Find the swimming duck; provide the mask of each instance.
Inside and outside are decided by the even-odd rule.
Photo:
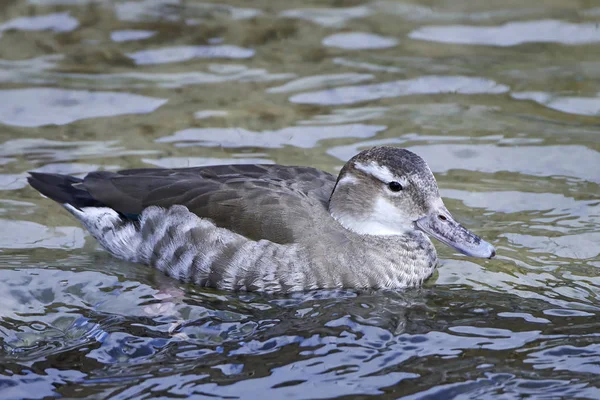
[[[418,286],[432,274],[437,263],[436,251],[427,234],[469,256],[487,258],[495,257],[495,248],[456,222],[442,201],[434,175],[421,157],[405,149],[390,147],[375,147],[357,154],[344,165],[338,177],[311,167],[273,165],[228,165],[173,169],[133,169],[116,172],[99,171],[90,173],[82,179],[58,174],[30,173],[29,183],[42,194],[58,202],[75,217],[108,252],[121,259],[153,266],[175,278],[204,286],[227,290],[241,290],[279,293],[326,288],[398,288]]]

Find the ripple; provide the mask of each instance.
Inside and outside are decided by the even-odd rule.
[[[459,76],[438,76],[434,75],[405,80],[401,80],[369,85],[348,86],[320,91],[303,93],[290,97],[292,103],[326,105],[337,105],[352,104],[366,101],[403,96],[446,93],[459,94],[496,94],[508,92],[509,87],[488,79]]]
[[[600,372],[600,344],[591,344],[587,346],[579,347],[568,345],[562,345],[553,347],[540,351],[528,353],[526,360],[523,362],[534,364],[534,368],[539,369],[551,369],[557,371],[567,371],[580,372],[598,375]]]
[[[600,227],[600,203],[596,200],[578,200],[561,194],[547,193],[531,193],[519,191],[495,191],[477,192],[449,189],[442,189],[442,196],[461,200],[466,206],[474,208],[482,208],[496,212],[503,213],[535,212],[544,217],[546,223],[551,223],[555,226],[564,226],[576,228],[589,227],[591,223]]]
[[[357,7],[341,8],[306,8],[287,10],[280,13],[283,17],[299,19],[309,21],[325,27],[341,27],[345,25],[345,23],[353,19],[362,18],[370,16],[373,12],[368,6],[358,6]]]
[[[41,322],[36,322],[26,325],[21,325],[19,331],[5,341],[5,348],[9,348],[9,354],[7,358],[12,361],[17,360],[21,362],[43,357],[59,351],[67,351],[68,349],[75,348],[90,342],[101,342],[109,335],[97,324],[84,317],[65,316],[57,318],[52,325]]]
[[[591,8],[583,11],[582,14],[586,16],[592,17],[596,17],[600,16],[600,7],[594,7],[596,8]]]
[[[2,219],[0,223],[3,227],[0,231],[0,248],[9,249],[23,249],[42,248],[71,250],[84,247],[84,232],[81,228],[75,227],[59,227],[51,228],[34,222],[14,220]]]
[[[226,117],[228,114],[228,112],[223,110],[202,110],[194,113],[194,118],[199,119],[205,119],[215,117]]]
[[[446,257],[443,261],[443,268],[438,269],[437,287],[448,285],[455,287],[459,285],[471,288],[476,291],[482,292],[497,291],[505,296],[508,292],[513,296],[517,296],[523,301],[535,299],[544,303],[542,310],[548,309],[548,304],[565,309],[576,309],[596,312],[600,310],[595,304],[595,300],[587,299],[582,300],[580,296],[573,298],[558,294],[552,287],[561,281],[552,274],[545,272],[529,271],[533,267],[526,264],[521,264],[526,270],[519,273],[517,269],[499,270],[494,267],[484,267],[463,259],[459,260]],[[516,304],[507,310],[511,312],[517,309],[524,310],[517,307]],[[569,282],[568,285],[574,286],[575,282]],[[540,310],[539,307],[526,310]],[[506,321],[502,321],[502,326],[506,326]],[[540,329],[540,326],[531,329]]]
[[[249,68],[241,65],[212,64],[208,66],[208,72],[157,73],[131,72],[109,74],[63,74],[58,76],[70,80],[83,80],[86,85],[95,85],[105,88],[121,88],[125,87],[138,88],[150,87],[175,88],[201,84],[214,84],[226,82],[266,82],[294,78],[294,74],[289,73],[273,74],[264,69]]]
[[[167,344],[168,339],[158,338],[134,336],[130,334],[122,332],[113,332],[103,341],[101,347],[93,350],[89,352],[88,357],[96,360],[104,364],[128,363],[129,362],[139,364],[142,360],[151,356],[155,356],[158,351]]]
[[[53,124],[58,125],[65,125],[83,119],[131,114],[144,114],[152,112],[166,103],[168,99],[161,99],[126,93],[110,92],[94,92],[82,90],[66,90],[54,88],[29,88],[25,89],[0,90],[0,96],[5,100],[0,103],[0,123],[23,127],[36,127]]]
[[[0,215],[10,214],[14,216],[20,216],[29,215],[33,214],[35,205],[34,203],[25,202],[6,199],[0,199]]]
[[[538,253],[552,254],[561,257],[577,260],[582,260],[591,259],[600,256],[600,248],[597,243],[600,243],[600,232],[590,232],[588,233],[550,237],[535,236],[531,235],[512,233],[506,233],[499,236],[507,238],[512,243],[527,247],[531,252]]]
[[[244,59],[254,57],[255,51],[251,49],[242,48],[232,45],[215,45],[211,46],[188,46],[170,47],[148,50],[144,50],[127,54],[131,58],[134,60],[137,65],[148,65],[172,63],[188,61],[194,59],[212,59],[216,58],[235,59]]]
[[[141,1],[133,1],[119,2],[114,5],[116,14],[118,19],[123,21],[140,22],[152,20],[158,20],[165,19],[173,21],[177,19],[178,15],[176,7],[180,5],[179,0],[143,0]]]
[[[241,20],[253,18],[259,16],[263,12],[257,9],[247,8],[242,8],[220,3],[205,3],[199,2],[183,3],[178,0],[143,0],[139,1],[127,1],[120,3],[114,5],[118,19],[125,21],[136,22],[168,20],[174,22],[178,22],[186,18],[189,19],[198,16],[207,19],[224,16],[233,20]]]
[[[551,323],[551,321],[545,318],[535,317],[532,315],[528,313],[512,312],[501,312],[503,313],[498,313],[498,316],[505,318],[521,318],[526,321],[531,323],[535,323],[546,324]]]
[[[373,75],[369,74],[345,73],[341,74],[320,75],[300,78],[277,87],[269,88],[266,93],[281,93],[306,90],[324,87],[330,87],[345,84],[353,84],[373,79]]]
[[[52,55],[22,60],[0,60],[0,82],[35,84],[59,84],[63,87],[82,87],[104,89],[141,88],[154,87],[173,88],[201,84],[214,84],[233,81],[244,82],[265,82],[296,78],[294,73],[271,73],[267,70],[258,68],[250,68],[242,65],[222,64],[212,63],[206,66],[207,71],[149,73],[145,72],[123,72],[107,74],[89,74],[62,72],[55,72],[59,67],[59,63],[64,57],[60,55]]]
[[[353,60],[342,57],[336,57],[331,61],[335,64],[355,68],[376,72],[401,73],[405,71],[404,69],[396,67],[390,66],[385,66],[368,62],[360,61]]]
[[[254,50],[240,47],[222,44],[224,45],[206,46],[190,46],[166,47],[161,49],[147,50],[143,50],[133,53],[126,54],[133,59],[137,65],[163,64],[187,61],[197,58],[229,58],[233,59],[250,58],[254,56]]]
[[[404,380],[418,378],[418,374],[392,371],[398,371],[398,365],[417,355],[420,358],[428,356],[455,356],[461,354],[464,349],[482,347],[489,350],[502,350],[518,348],[540,337],[539,331],[525,332],[508,332],[506,337],[475,337],[450,335],[442,332],[431,332],[413,335],[407,334],[393,335],[387,329],[359,324],[346,317],[325,324],[330,328],[344,328],[345,335],[333,337],[316,335],[306,338],[295,336],[281,336],[272,341],[243,343],[243,354],[261,354],[267,349],[272,350],[280,346],[298,345],[309,358],[270,370],[268,376],[249,379],[224,387],[218,387],[211,383],[197,384],[193,389],[206,393],[235,396],[240,394],[259,393],[268,390],[277,397],[300,398],[310,389],[310,398],[329,398],[342,395],[365,394],[381,394],[380,388],[400,382]],[[177,392],[191,384],[190,379],[186,382]],[[294,382],[295,385],[278,385],[284,382]],[[375,344],[386,343],[382,349]]]
[[[439,385],[402,398],[404,400],[425,400],[459,398],[484,399],[504,398],[508,399],[521,398],[527,396],[541,399],[582,397],[592,399],[600,396],[600,390],[595,387],[591,387],[586,383],[580,383],[576,384],[569,380],[549,379],[541,379],[537,377],[533,379],[517,379],[513,374],[500,374],[486,373],[486,377]]]
[[[48,70],[56,68],[59,61],[63,59],[63,56],[54,54],[46,56],[21,60],[6,60],[0,59],[0,82],[15,83],[25,83],[29,85],[36,84],[45,84],[54,83],[56,80]]]
[[[556,96],[542,92],[517,92],[511,93],[511,97],[520,100],[532,100],[551,109],[571,114],[594,116],[600,116],[600,97],[578,97]],[[600,30],[598,34],[600,35]]]
[[[408,34],[410,38],[444,43],[482,45],[500,46],[504,47],[517,45],[525,43],[558,43],[570,45],[585,44],[600,42],[600,29],[596,23],[584,23],[578,24],[555,20],[537,20],[539,21],[510,22],[503,25],[494,27],[459,25],[443,26],[436,26],[419,28]]]
[[[24,174],[0,174],[0,190],[15,190],[23,188],[27,185],[26,176],[28,175]]]
[[[447,145],[412,146],[408,149],[423,157],[434,172],[445,172],[455,169],[459,169],[492,173],[503,171],[515,172],[537,176],[561,176],[572,177],[600,183],[600,178],[595,167],[600,164],[600,153],[584,146],[575,145],[553,146],[537,146],[503,147],[492,145],[469,145],[449,144]]]
[[[119,157],[124,156],[157,154],[159,151],[149,150],[128,150],[120,146],[118,140],[106,141],[66,141],[30,138],[25,139],[15,139],[4,142],[0,148],[0,156],[18,156],[26,158],[29,162],[56,162],[67,161],[85,158],[108,157]],[[70,164],[76,166],[82,164]]]
[[[469,138],[453,136],[452,137],[436,136],[427,136],[415,134],[406,134],[401,136],[389,138],[377,139],[353,143],[348,145],[332,146],[327,151],[328,154],[341,160],[346,161],[364,149],[376,146],[395,146],[402,145],[404,148],[409,143],[417,141],[424,141],[432,143],[439,142],[440,140],[453,142],[456,141],[463,141]]]
[[[445,10],[441,7],[436,7],[424,6],[416,4],[396,1],[380,1],[373,3],[374,8],[383,13],[399,16],[407,20],[414,21],[458,21],[463,20],[478,21],[492,21],[498,19],[522,18],[528,15],[536,15],[544,12],[544,8],[523,8],[515,7],[512,9],[503,9],[474,12],[470,12],[467,10],[454,11],[450,10]]]
[[[74,370],[60,370],[53,368],[48,368],[38,373],[25,369],[20,373],[9,376],[3,375],[0,379],[0,388],[2,388],[2,397],[4,400],[39,399],[45,398],[60,397],[59,393],[55,389],[60,386],[79,382],[87,375],[82,372]]]
[[[29,325],[38,322],[62,330],[67,327],[77,328],[81,325],[80,314],[86,310],[92,310],[106,317],[122,316],[137,317],[150,317],[144,308],[159,290],[138,282],[119,278],[128,264],[117,260],[107,258],[101,267],[103,272],[91,271],[82,269],[82,260],[75,257],[74,261],[63,263],[64,270],[44,266],[43,268],[31,267],[2,269],[3,278],[0,282],[0,293],[3,297],[3,318],[14,318],[18,324]],[[202,312],[201,307],[196,307],[188,317],[197,318]],[[168,320],[172,316],[164,315],[155,318]],[[93,265],[96,261],[92,258],[87,258],[86,262]],[[0,337],[7,332],[0,329]],[[162,321],[165,325],[165,332],[168,325],[167,321]],[[87,332],[96,330],[84,329]],[[22,330],[15,329],[14,333]]]
[[[111,32],[110,36],[112,41],[117,42],[123,42],[130,41],[143,40],[151,37],[157,34],[155,31],[141,30],[119,30]]]
[[[596,314],[580,310],[572,309],[561,308],[559,309],[546,309],[543,311],[545,315],[571,318],[574,317],[595,317]]]
[[[44,6],[53,5],[72,5],[70,6],[79,5],[87,5],[95,3],[102,3],[107,1],[105,0],[27,0],[28,3],[34,5],[40,5]]]
[[[386,126],[378,125],[349,124],[334,126],[300,126],[290,127],[275,131],[255,132],[239,128],[192,128],[179,131],[172,135],[155,140],[160,143],[174,143],[179,147],[195,146],[232,148],[241,147],[251,147],[280,148],[286,146],[293,146],[303,148],[312,148],[321,140],[341,138],[365,138],[373,136],[379,132],[385,130]]]
[[[361,32],[350,32],[348,33],[342,33],[334,34],[325,38],[322,42],[324,46],[353,50],[380,49],[393,47],[398,44],[398,40],[388,37],[384,37],[379,35]]]
[[[354,107],[356,108],[340,109],[334,109],[331,114],[319,115],[314,116],[311,120],[305,120],[297,122],[300,124],[339,124],[355,122],[361,122],[381,118],[390,110],[386,107]]]
[[[56,32],[68,32],[74,30],[79,26],[79,22],[68,13],[57,13],[39,16],[26,17],[22,17],[11,20],[0,25],[0,32],[8,30],[37,31],[45,31],[50,30]]]

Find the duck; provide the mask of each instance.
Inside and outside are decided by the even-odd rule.
[[[429,236],[468,256],[489,259],[496,255],[494,247],[455,221],[442,200],[435,177],[425,161],[410,150],[395,147],[379,146],[362,151],[347,161],[337,176],[312,167],[269,164],[222,165],[181,168],[149,168],[91,172],[82,179],[68,175],[30,172],[28,183],[43,195],[59,203],[80,222],[105,250],[119,259],[151,266],[174,278],[200,286],[229,291],[251,291],[269,293],[287,293],[320,289],[398,289],[419,286],[432,275],[438,263],[436,250]]]

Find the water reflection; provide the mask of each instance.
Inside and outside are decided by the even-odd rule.
[[[214,147],[252,147],[279,148],[285,146],[292,146],[304,148],[310,148],[316,146],[319,141],[328,139],[345,138],[351,137],[356,138],[365,138],[373,136],[387,127],[378,125],[348,124],[333,126],[302,126],[285,128],[277,131],[254,132],[240,128],[195,128],[179,131],[172,135],[157,139],[158,143],[173,143],[179,147],[197,146]]]
[[[557,193],[531,193],[520,191],[494,191],[476,192],[452,189],[442,189],[442,196],[461,200],[467,206],[473,208],[482,208],[499,213],[511,213],[534,212],[538,217],[539,221],[547,226],[552,225],[555,229],[566,228],[584,228],[596,225],[600,226],[600,202],[596,200],[580,200]]]
[[[413,39],[434,41],[445,43],[502,46],[513,46],[525,43],[542,42],[540,43],[584,44],[600,42],[600,29],[596,23],[584,23],[578,24],[555,20],[540,20],[538,21],[512,22],[496,27],[472,26],[461,25],[447,26],[436,26],[420,28],[410,33],[409,37]]]
[[[13,84],[26,82],[32,84],[45,84],[54,83],[55,79],[47,71],[57,66],[57,62],[64,58],[60,55],[51,55],[49,56],[44,56],[31,59],[19,60],[8,60],[0,59],[0,82],[13,83]]]
[[[562,176],[583,179],[593,182],[600,183],[600,177],[593,167],[600,164],[600,153],[584,146],[540,146],[502,147],[490,145],[464,145],[452,144],[450,145],[412,146],[409,148],[424,157],[434,172],[446,172],[452,169],[462,169],[474,171],[489,172],[509,171],[540,176]]]
[[[0,103],[0,123],[8,125],[27,127],[35,127],[52,124],[63,125],[79,120],[89,118],[114,116],[126,114],[140,114],[152,112],[166,103],[168,99],[161,99],[126,93],[108,92],[93,92],[82,90],[68,90],[53,88],[30,88],[26,89],[0,90],[0,96],[5,100]]]
[[[373,11],[367,6],[356,6],[358,7],[341,8],[343,7],[331,8],[305,8],[282,11],[280,16],[291,18],[303,19],[326,27],[341,27],[345,25],[345,23],[353,19],[368,17]]]
[[[290,98],[291,102],[303,104],[334,105],[343,105],[388,98],[404,96],[447,93],[470,94],[496,94],[508,92],[509,88],[492,80],[481,78],[476,78],[461,76],[423,76],[418,78],[368,85],[346,86],[322,91],[310,92],[295,95]]]
[[[530,353],[526,362],[535,364],[537,369],[551,369],[555,371],[569,371],[596,374],[600,373],[599,364],[600,360],[598,354],[598,344],[593,344],[588,346],[578,347],[568,345],[558,346],[536,352]]]
[[[407,390],[418,382],[440,379],[441,374],[448,374],[469,393],[486,389],[487,385],[469,385],[472,380],[480,382],[493,371],[494,364],[481,364],[469,380],[462,375],[462,358],[475,348],[495,364],[516,349],[532,347],[524,363],[540,361],[542,365],[548,365],[548,359],[568,352],[538,351],[535,346],[572,347],[589,339],[579,334],[562,335],[545,333],[551,325],[539,321],[555,322],[566,316],[548,315],[544,318],[532,315],[520,320],[520,330],[513,330],[514,315],[505,295],[465,296],[465,291],[425,291],[421,293],[338,296],[303,295],[289,301],[271,300],[255,296],[229,296],[219,300],[200,294],[196,299],[204,302],[175,305],[174,315],[153,317],[149,327],[135,336],[124,332],[102,334],[116,322],[106,318],[95,324],[87,319],[55,320],[52,326],[37,324],[38,341],[44,337],[48,340],[57,329],[80,329],[81,333],[72,335],[97,344],[87,357],[105,367],[103,371],[77,374],[63,378],[68,382],[89,384],[111,383],[124,388],[117,398],[127,398],[148,392],[167,391],[169,395],[210,394],[221,396],[252,396],[266,392],[303,399],[308,390],[311,398],[328,398],[341,394],[383,394],[384,388],[394,385],[405,394],[421,390]],[[24,278],[58,273],[67,287],[73,287],[69,308],[73,311],[83,303],[90,303],[98,313],[113,309],[107,302],[96,303],[97,299],[107,298],[113,302],[128,299],[139,305],[119,312],[138,316],[150,292],[146,286],[108,279],[101,274],[35,270],[32,274],[25,271],[9,276],[8,285],[21,285]],[[32,288],[33,297],[24,292],[23,304],[46,307],[64,300],[59,295],[48,303],[49,295],[39,291],[35,284]],[[439,301],[451,298],[458,299],[453,308],[439,309],[436,321],[427,317],[428,307],[423,301],[431,296]],[[195,322],[180,328],[180,336],[171,338],[164,335],[166,324],[182,313]],[[505,382],[516,384],[522,380],[509,374],[495,381],[501,388]],[[531,310],[540,310],[540,302],[520,299],[520,304]],[[303,359],[290,361],[277,354],[299,351]],[[55,381],[49,373],[41,390],[46,393]],[[448,385],[435,385],[434,393],[449,393]],[[483,315],[489,320],[487,328],[474,325]],[[547,385],[529,389],[532,393],[546,393]],[[18,374],[8,379],[15,388],[20,387]],[[23,342],[23,336],[9,340],[13,347]],[[51,354],[61,350],[48,348],[44,351],[55,362]],[[98,288],[87,283],[93,277]],[[4,358],[10,366],[15,358]],[[136,363],[124,373],[123,367]],[[160,366],[151,360],[162,359]],[[541,378],[548,378],[541,368]],[[562,391],[567,389],[553,381]]]
[[[0,385],[2,389],[3,398],[7,400],[30,398],[34,392],[40,398],[52,397],[57,395],[56,385],[63,385],[68,383],[81,381],[85,374],[81,372],[73,370],[59,370],[55,368],[46,368],[40,373],[36,373],[26,369],[21,373],[14,374],[11,378],[0,378]]]
[[[266,91],[269,93],[280,93],[307,90],[324,87],[342,85],[354,84],[373,79],[373,75],[367,74],[348,73],[346,74],[342,74],[320,75],[301,78],[288,82],[286,84],[279,86],[270,88]]]
[[[493,21],[499,19],[506,19],[521,18],[544,13],[544,8],[540,7],[535,3],[530,5],[526,4],[513,5],[513,8],[507,9],[496,9],[492,8],[484,11],[467,10],[463,9],[459,10],[443,9],[446,7],[433,7],[429,5],[420,5],[413,2],[393,1],[376,1],[373,6],[380,12],[400,17],[406,20],[424,22],[453,21]]]
[[[351,32],[347,33],[341,33],[332,35],[325,38],[322,43],[326,46],[353,50],[382,49],[396,46],[398,42],[396,39],[363,32]]]
[[[150,38],[156,34],[156,31],[136,30],[119,30],[117,31],[112,31],[110,37],[115,42],[121,42],[141,40],[145,39]]]
[[[224,117],[228,115],[227,111],[219,110],[202,110],[194,113],[194,117],[197,119],[205,119],[215,117]]]
[[[24,138],[10,140],[2,144],[0,148],[0,156],[9,156],[16,160],[15,156],[22,156],[27,160],[34,163],[44,162],[45,163],[54,163],[81,159],[107,157],[116,157],[140,155],[145,155],[157,153],[155,150],[142,150],[126,149],[118,140],[106,141],[67,141],[40,139],[32,139]],[[80,164],[67,163],[60,163],[66,168],[72,167],[71,171],[67,169],[60,171],[63,173],[72,173],[87,172],[80,170],[76,170]],[[92,168],[98,167],[93,164]]]
[[[82,229],[78,227],[56,227],[51,229],[45,226],[33,222],[13,220],[0,219],[0,223],[3,228],[0,232],[0,247],[6,249],[16,249],[47,248],[74,249],[83,247],[84,239],[84,233]]]
[[[597,245],[600,239],[600,232],[596,233],[590,233],[552,237],[546,237],[509,233],[502,235],[514,244],[527,247],[530,251],[539,253],[550,254],[560,257],[579,260],[591,259],[600,256],[600,249]]]
[[[318,115],[314,116],[311,120],[300,121],[299,124],[313,124],[317,125],[322,124],[340,124],[366,121],[381,118],[390,110],[386,107],[354,107],[356,108],[340,109],[333,110],[332,114]]]
[[[338,57],[331,60],[335,64],[368,71],[381,72],[396,73],[400,73],[404,72],[404,69],[392,66],[385,66],[372,63],[368,62],[356,61],[342,57]]]
[[[518,92],[510,94],[513,98],[521,100],[532,100],[536,102],[552,109],[567,113],[592,116],[600,116],[600,97],[583,97],[553,96],[549,94],[541,92]]]
[[[264,69],[250,68],[238,65],[222,64],[211,64],[206,67],[208,72],[194,71],[195,72],[167,73],[128,72],[109,74],[77,74],[69,73],[52,75],[55,79],[70,85],[80,82],[84,85],[95,85],[102,89],[111,88],[115,89],[124,87],[135,88],[152,88],[156,87],[167,88],[177,88],[200,84],[214,84],[228,82],[267,82],[293,78],[296,75],[286,73],[274,74]]]
[[[188,61],[197,58],[221,58],[232,59],[249,58],[254,55],[254,50],[242,48],[230,45],[215,45],[211,46],[190,46],[168,47],[160,49],[144,50],[127,54],[139,65],[171,63]]]
[[[120,2],[114,5],[117,17],[122,21],[137,22],[159,20],[179,21],[184,18],[192,18],[196,17],[207,18],[222,16],[226,16],[234,20],[241,20],[248,19],[259,16],[262,12],[257,9],[236,7],[227,4],[195,2],[188,3],[177,0],[143,0],[139,1],[128,1]]]
[[[34,210],[35,204],[27,202],[12,200],[5,199],[0,201],[0,215],[12,215],[21,217],[27,215],[31,215]]]
[[[0,24],[0,38],[2,31],[12,30],[35,31],[43,31],[50,30],[56,32],[66,32],[74,30],[79,26],[79,22],[68,13],[57,13],[40,16],[22,17],[13,19],[2,24]]]

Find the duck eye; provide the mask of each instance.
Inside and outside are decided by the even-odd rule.
[[[398,192],[402,190],[403,189],[402,185],[398,182],[397,181],[393,181],[388,184],[388,188],[393,192]]]

